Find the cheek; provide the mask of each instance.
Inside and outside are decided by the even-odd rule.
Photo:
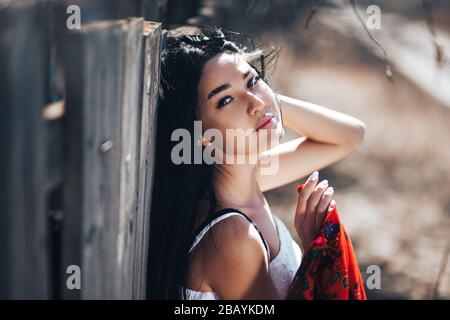
[[[235,100],[235,104],[228,106],[223,107],[229,109],[225,110],[222,110],[216,117],[214,121],[214,125],[225,134],[226,129],[236,130],[239,129],[248,129],[249,127],[250,120],[246,112],[246,107],[238,103],[240,102]]]
[[[201,113],[199,118],[202,123],[202,127],[203,131],[210,129],[214,129],[222,131],[224,130],[224,125],[222,119],[209,110],[205,110],[203,109]]]

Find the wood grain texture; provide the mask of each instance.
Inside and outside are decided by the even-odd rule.
[[[45,33],[39,21],[39,10],[38,1],[21,1],[0,7],[0,144],[1,148],[0,169],[0,298],[9,299],[45,299],[49,297],[48,268],[48,237],[45,191],[46,180],[45,135],[45,126],[40,112],[46,102],[44,94],[45,88],[44,70],[45,48]]]
[[[66,153],[65,200],[64,250],[63,265],[76,264],[81,266],[82,276],[82,292],[65,290],[65,297],[72,298],[116,299],[131,297],[132,276],[131,265],[134,251],[131,230],[135,214],[136,150],[138,94],[139,60],[141,41],[142,19],[133,19],[95,23],[83,26],[80,31],[72,33],[64,54],[66,71],[66,109],[67,121],[66,130],[68,141]]]
[[[119,221],[117,262],[118,264],[118,291],[121,298],[131,298],[133,287],[133,268],[135,257],[137,218],[138,183],[139,167],[139,152],[138,148],[140,139],[139,134],[140,130],[139,125],[139,113],[141,108],[140,93],[140,84],[142,81],[142,62],[141,64],[143,19],[138,19],[128,23],[128,29],[124,38],[125,49],[123,57],[122,105],[121,106],[121,152],[120,193]]]
[[[154,164],[154,156],[156,140],[156,116],[158,97],[160,66],[160,62],[161,24],[145,21],[143,33],[143,50],[141,58],[143,65],[143,73],[141,90],[140,131],[139,170],[138,193],[135,241],[133,292],[133,299],[145,299],[145,294],[149,233],[151,194],[152,196]]]

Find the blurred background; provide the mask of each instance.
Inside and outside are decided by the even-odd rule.
[[[0,247],[8,252],[7,259],[0,260],[0,281],[9,282],[0,289],[0,297],[24,297],[12,279],[24,279],[20,285],[28,289],[33,279],[50,279],[37,289],[29,290],[27,297],[50,298],[73,297],[64,295],[65,275],[64,262],[80,260],[83,270],[101,270],[100,266],[82,264],[98,252],[105,253],[117,267],[105,278],[98,273],[89,282],[96,288],[82,298],[142,298],[142,278],[134,276],[138,289],[127,287],[128,277],[121,279],[123,284],[110,288],[111,275],[125,274],[130,269],[142,276],[146,262],[133,263],[133,252],[138,255],[142,248],[133,248],[134,233],[145,217],[143,213],[122,214],[119,208],[116,220],[106,219],[108,213],[91,220],[89,206],[81,203],[89,193],[81,191],[83,180],[78,181],[80,167],[65,164],[64,121],[60,124],[58,118],[70,118],[70,105],[90,109],[89,101],[103,101],[104,92],[113,93],[110,103],[123,98],[114,96],[115,88],[105,92],[95,81],[85,84],[99,89],[97,100],[77,99],[79,93],[66,90],[86,78],[82,70],[87,74],[114,52],[114,38],[102,37],[98,43],[113,43],[110,48],[94,50],[93,60],[77,58],[74,52],[84,52],[80,48],[95,47],[96,35],[86,40],[75,36],[66,41],[62,25],[67,17],[66,7],[72,3],[81,6],[81,24],[136,16],[160,23],[147,33],[155,47],[152,54],[156,57],[161,30],[184,24],[212,24],[247,35],[258,47],[280,47],[278,59],[271,70],[269,83],[280,93],[331,108],[361,119],[367,126],[365,139],[361,147],[346,158],[320,171],[320,179],[327,179],[335,190],[335,199],[342,219],[353,241],[364,279],[371,275],[366,272],[368,266],[375,265],[381,268],[381,289],[366,290],[369,299],[450,299],[450,2],[445,0],[364,1],[340,0],[168,0],[12,1],[0,0],[0,103],[3,120],[0,133],[4,158],[1,163],[0,208],[3,214],[0,218]],[[14,85],[30,87],[35,74],[43,74],[45,79],[38,106],[46,119],[44,139],[50,146],[42,164],[53,178],[46,188],[41,188],[25,159],[23,166],[11,167],[18,161],[7,151],[41,154],[31,147],[18,150],[10,143],[13,133],[22,132],[13,125],[12,110],[28,98],[21,90],[13,91]],[[296,182],[266,193],[272,212],[281,218],[297,237],[291,224],[297,199]],[[73,143],[85,143],[86,148],[99,144],[104,157],[118,146],[108,139],[110,123],[103,121],[105,131],[85,141],[74,137]],[[118,180],[116,189],[105,190],[101,174],[95,188],[100,194],[89,203],[94,205],[109,191],[130,209]],[[37,204],[49,215],[39,228],[21,226]],[[82,210],[82,218],[73,220],[63,207],[72,191],[78,190],[74,212]],[[35,202],[13,190],[21,190],[21,184],[33,183],[30,193],[49,190],[40,201]],[[22,265],[38,265],[33,269],[45,276],[27,275],[25,279],[19,271],[17,260]],[[23,247],[27,254],[21,255],[10,245],[23,234],[27,234]],[[103,173],[114,183],[110,173],[125,169],[114,159]],[[18,141],[37,139],[28,123],[23,121],[24,133]],[[29,48],[23,44],[30,40],[32,46],[42,40],[44,52],[9,48]],[[19,20],[7,10],[16,10],[18,2],[21,6],[39,7],[38,14],[17,8]],[[77,225],[82,234],[65,236],[63,219],[66,225]],[[143,65],[128,74],[150,68],[155,73],[155,66],[143,58]],[[115,249],[94,245],[98,241],[114,243]],[[87,68],[79,68],[71,62],[92,61]],[[71,260],[63,256],[76,247],[73,254],[80,259]],[[66,120],[77,130],[84,128],[78,121]],[[73,179],[77,181],[72,189],[60,185]],[[297,137],[293,131],[287,130],[284,141]],[[123,161],[134,160],[133,148],[129,150],[133,157],[123,154]],[[46,259],[36,264],[41,259],[35,253],[45,251]],[[21,32],[29,34],[16,39],[10,36]],[[82,240],[89,249],[78,250]],[[108,220],[118,224],[107,230]],[[30,223],[36,225],[40,218],[34,217]],[[127,110],[116,121],[127,118]],[[120,34],[124,29],[116,28],[114,34]],[[138,29],[140,22],[129,22]],[[106,212],[113,207],[97,208]],[[83,177],[90,177],[86,168]]]

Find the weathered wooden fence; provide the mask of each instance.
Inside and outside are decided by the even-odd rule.
[[[149,195],[146,189],[150,187],[148,183],[143,183],[139,189],[140,179],[151,178],[152,156],[148,149],[153,144],[147,136],[153,127],[153,118],[148,119],[148,113],[153,114],[156,104],[154,87],[158,82],[157,76],[151,79],[151,73],[157,71],[155,65],[158,61],[160,30],[158,25],[146,23],[146,33],[143,37],[143,19],[131,19],[110,22],[96,23],[84,26],[82,31],[71,34],[64,49],[64,58],[66,89],[66,123],[64,135],[66,140],[63,178],[65,182],[63,199],[67,199],[64,204],[65,221],[62,232],[63,254],[63,265],[80,265],[84,276],[84,284],[90,286],[84,297],[92,298],[107,296],[115,298],[142,296],[142,278],[145,272],[145,265],[140,257],[146,249],[137,244],[146,244],[148,204],[144,197]],[[78,295],[80,291],[68,290],[63,282],[67,296]],[[73,243],[82,245],[71,246]]]
[[[153,170],[153,159],[159,77],[159,54],[170,1],[122,0],[0,1],[0,298],[49,299],[141,299],[145,297],[145,283]],[[67,7],[73,3],[81,8],[82,29],[70,31],[66,29]],[[81,274],[81,289],[69,289],[66,282],[73,270],[68,266],[79,266]]]

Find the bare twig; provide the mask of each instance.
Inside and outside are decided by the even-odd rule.
[[[368,29],[364,21],[358,12],[356,6],[356,1],[354,0],[348,0],[356,16],[360,22],[362,26],[368,35],[370,39],[378,48],[382,53],[386,68],[386,72],[385,73],[387,77],[391,82],[393,81],[393,77],[391,63],[387,53],[380,43],[376,40]]]
[[[439,287],[441,283],[442,277],[446,269],[449,257],[450,251],[450,239],[449,239],[445,248],[443,254],[438,275],[435,282],[431,298],[434,300],[439,298]]]
[[[327,0],[317,0],[318,4],[321,5],[319,6],[315,5],[313,6],[310,11],[306,19],[304,27],[306,29],[308,28],[310,23],[312,19],[316,14],[319,10],[320,7],[325,4]]]
[[[254,2],[252,3],[250,2],[247,6],[245,16],[248,18],[242,19],[242,20],[239,25],[237,30],[241,30],[248,22],[248,20],[251,16],[255,8],[261,1],[259,0],[254,0]]]
[[[317,6],[313,6],[310,11],[308,15],[305,23],[304,28],[307,29],[311,20],[313,17],[318,11],[319,10]]]
[[[428,29],[431,35],[433,44],[435,48],[435,54],[437,66],[442,69],[448,62],[448,61],[445,55],[443,46],[438,43],[436,33],[436,29],[433,15],[432,2],[431,0],[422,0],[422,5]]]

